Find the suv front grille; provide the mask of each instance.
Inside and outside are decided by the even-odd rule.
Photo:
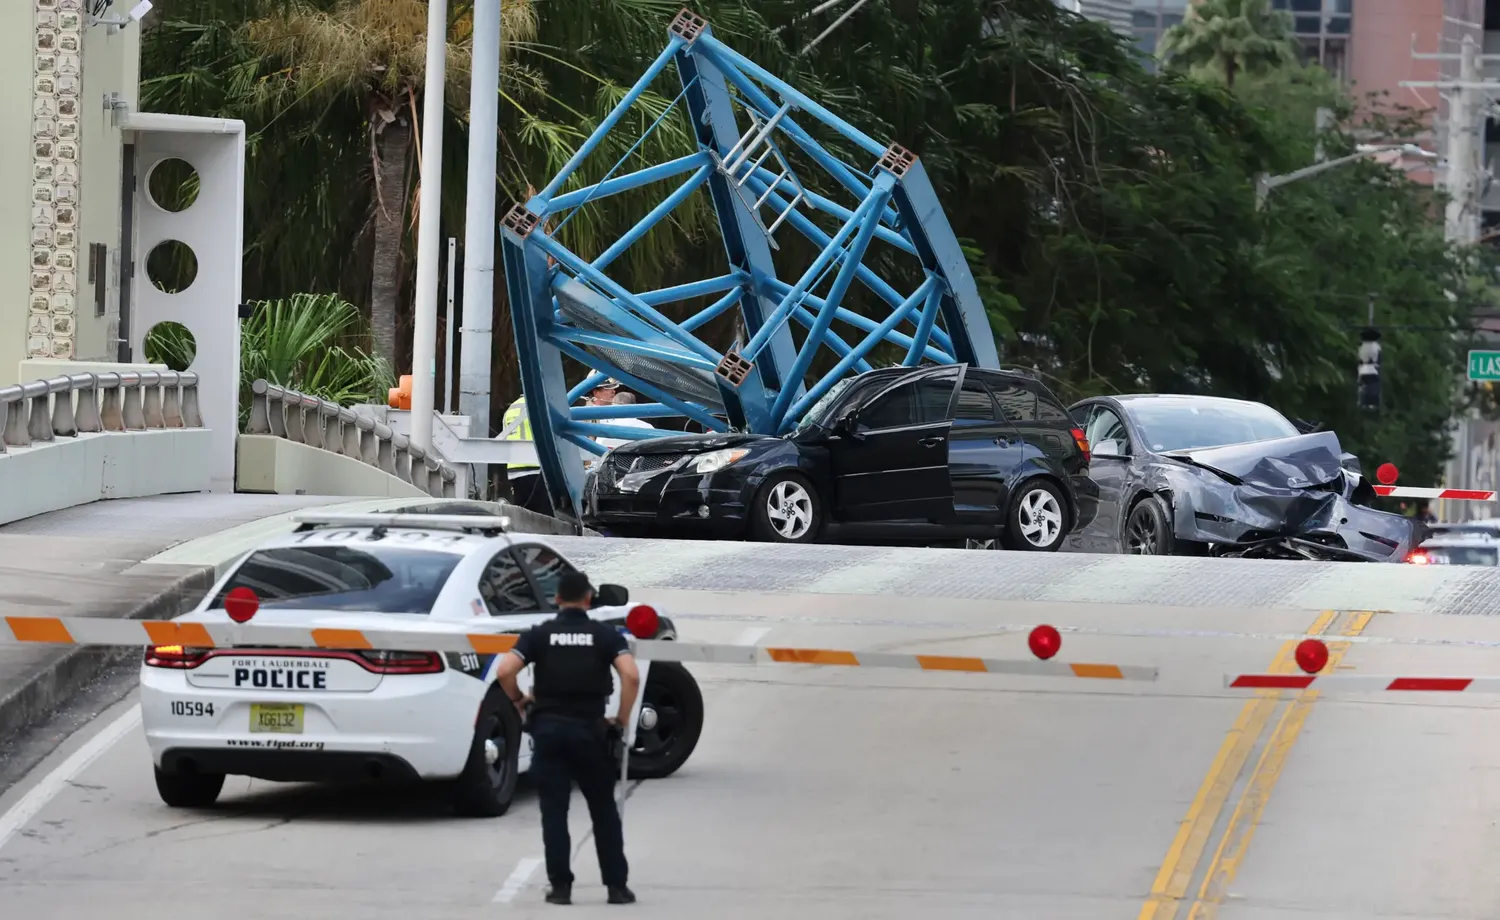
[[[600,484],[605,487],[613,487],[620,477],[631,473],[654,472],[667,469],[682,458],[683,454],[644,454],[623,456],[611,455],[602,462],[599,478]]]

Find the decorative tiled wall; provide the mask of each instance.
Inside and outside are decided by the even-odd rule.
[[[79,290],[80,113],[82,84],[83,0],[32,0],[35,6],[31,279],[26,353],[31,357],[74,358],[76,312]]]

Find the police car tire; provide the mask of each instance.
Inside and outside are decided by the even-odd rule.
[[[515,795],[518,779],[518,762],[522,731],[521,720],[513,704],[497,689],[488,694],[482,705],[464,770],[451,784],[452,801],[457,813],[466,817],[499,817],[508,810]],[[506,777],[498,788],[493,784],[485,757],[484,743],[498,719],[504,730],[507,764]]]
[[[185,773],[164,771],[156,766],[155,779],[159,794],[164,803],[173,808],[207,808],[215,803],[221,791],[226,778],[224,774]]]
[[[700,738],[704,720],[704,705],[700,687],[691,673],[681,663],[660,661],[651,663],[645,689],[646,700],[650,701],[653,685],[667,687],[678,702],[681,710],[682,729],[665,755],[638,758],[632,753],[627,765],[627,776],[631,779],[660,779],[671,775],[683,766],[692,754]]]
[[[823,527],[823,508],[822,499],[817,490],[807,478],[796,472],[779,472],[769,475],[754,497],[750,513],[751,538],[758,541],[802,544],[816,542]],[[776,485],[786,481],[794,481],[806,491],[811,503],[811,522],[806,531],[798,537],[789,539],[779,533],[769,519],[767,501]]]

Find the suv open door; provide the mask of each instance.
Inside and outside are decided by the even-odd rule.
[[[954,512],[948,460],[953,394],[963,371],[959,365],[914,370],[847,407],[835,426],[828,446],[835,483],[836,516],[843,521],[950,521]]]

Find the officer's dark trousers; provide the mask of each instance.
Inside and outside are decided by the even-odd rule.
[[[536,513],[551,516],[554,512],[543,478],[538,472],[512,474],[509,479],[514,503]]]
[[[552,885],[571,884],[574,877],[570,868],[571,845],[567,819],[572,783],[576,781],[587,804],[592,819],[594,840],[603,883],[611,887],[627,885],[628,866],[624,852],[622,825],[614,796],[617,765],[613,759],[605,733],[599,724],[540,714],[533,719],[532,730],[534,745],[532,773],[537,786],[541,814],[547,874]]]

